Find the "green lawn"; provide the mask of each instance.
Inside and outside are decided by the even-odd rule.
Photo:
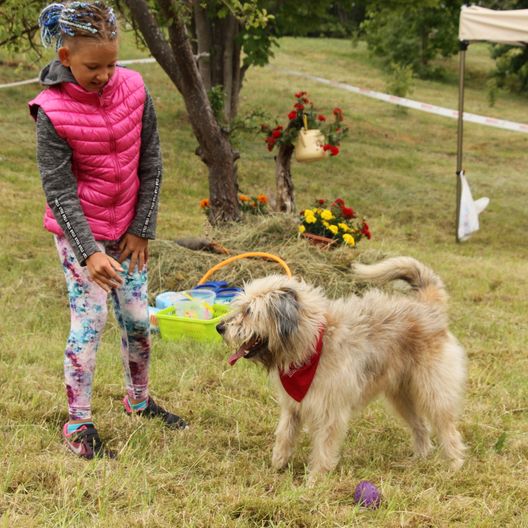
[[[284,122],[296,90],[306,90],[322,112],[341,106],[351,131],[338,157],[322,164],[293,164],[297,203],[301,210],[318,197],[341,197],[368,217],[374,236],[354,250],[342,249],[330,254],[310,250],[296,238],[294,222],[287,219],[256,224],[250,221],[213,234],[232,249],[272,251],[284,257],[294,272],[327,287],[334,296],[355,289],[345,267],[355,258],[374,259],[384,255],[411,255],[430,265],[444,278],[451,296],[451,325],[469,355],[469,381],[461,428],[469,448],[466,466],[456,474],[450,473],[439,456],[414,463],[407,431],[377,401],[352,422],[338,469],[312,489],[303,486],[308,447],[304,441],[287,472],[276,475],[269,463],[278,408],[263,371],[247,361],[228,368],[224,346],[154,340],[151,384],[153,394],[168,408],[179,410],[193,425],[185,435],[166,431],[158,424],[127,419],[119,405],[123,392],[117,326],[111,317],[99,353],[94,393],[94,417],[102,435],[121,454],[117,461],[80,462],[61,445],[61,426],[67,418],[62,375],[62,356],[69,320],[63,277],[51,238],[41,227],[44,200],[34,159],[34,127],[25,103],[38,92],[36,84],[1,91],[0,208],[1,251],[0,256],[0,446],[0,525],[4,527],[128,526],[227,527],[517,527],[528,526],[526,499],[528,495],[528,370],[526,310],[528,291],[526,182],[528,136],[468,123],[465,128],[465,166],[475,198],[488,195],[492,202],[481,218],[481,229],[465,244],[454,244],[456,121],[413,111],[402,114],[388,104],[284,75],[285,67],[381,91],[385,89],[385,78],[362,44],[355,48],[345,40],[282,39],[271,66],[250,70],[242,93],[241,114],[261,109]],[[181,249],[168,242],[183,235],[211,233],[197,204],[207,193],[207,173],[194,154],[195,142],[179,95],[156,64],[138,65],[153,95],[158,112],[165,167],[157,242],[153,244],[151,292],[192,285],[218,258]],[[468,51],[467,111],[525,122],[528,99],[501,93],[494,108],[488,108],[484,85],[487,72],[492,66],[484,46]],[[274,187],[274,160],[259,136],[247,132],[237,139],[242,156],[238,176],[244,193],[271,193]],[[446,62],[446,82],[416,81],[412,98],[453,108],[457,105],[457,60]],[[385,500],[378,511],[364,511],[353,505],[353,487],[364,478],[380,486]],[[36,76],[37,66],[0,66],[0,83]],[[271,264],[254,270],[241,268],[240,276],[276,270]],[[121,58],[144,56],[127,42]]]

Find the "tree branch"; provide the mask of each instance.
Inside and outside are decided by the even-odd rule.
[[[30,42],[33,36],[39,28],[38,24],[31,26],[26,28],[18,33],[13,35],[6,39],[0,42],[0,47],[14,42],[26,34]]]
[[[130,10],[147,45],[153,56],[171,79],[181,92],[180,80],[178,74],[178,66],[169,44],[164,37],[155,18],[151,12],[145,0],[125,0],[126,4]]]

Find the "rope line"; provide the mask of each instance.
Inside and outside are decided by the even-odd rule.
[[[367,89],[296,71],[276,68],[276,70],[290,75],[304,78],[315,82],[360,95],[366,96],[372,98],[391,104],[403,106],[417,110],[454,119],[458,119],[458,111],[438,106]],[[524,133],[528,133],[528,124],[509,121],[501,119],[464,112],[464,121],[502,129]],[[118,61],[120,65],[153,63],[157,61],[153,58],[143,58]],[[5,88],[9,88],[38,82],[38,78],[34,78],[0,85],[0,89]]]

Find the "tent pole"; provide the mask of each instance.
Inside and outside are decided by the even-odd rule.
[[[465,65],[466,50],[467,50],[469,43],[468,41],[459,41],[459,90],[458,113],[457,144],[457,156],[456,173],[457,177],[456,208],[456,241],[460,242],[458,235],[459,229],[460,205],[462,188],[461,179],[462,166],[463,148],[463,124],[464,102],[464,87]]]

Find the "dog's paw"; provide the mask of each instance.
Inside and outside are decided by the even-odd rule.
[[[325,478],[326,480],[331,475],[331,471],[328,471],[320,469],[310,469],[306,477],[305,484],[306,488],[313,488],[317,485],[325,482]]]
[[[449,467],[451,471],[458,471],[462,467],[464,463],[464,459],[462,458],[452,458],[449,463]]]
[[[413,453],[413,458],[418,461],[427,458],[431,453],[433,449],[433,445],[430,441],[426,441],[428,442],[415,443]]]
[[[310,489],[315,487],[317,483],[318,479],[318,476],[316,475],[309,475],[306,480],[305,486]]]
[[[290,456],[284,452],[274,451],[272,457],[271,463],[273,468],[278,471],[282,470],[286,468],[289,462]]]

